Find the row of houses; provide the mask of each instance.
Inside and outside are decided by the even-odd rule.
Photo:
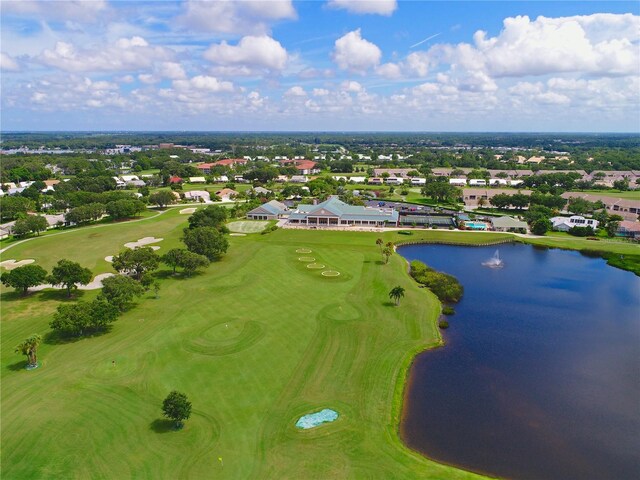
[[[1,185],[0,192],[0,197],[6,195],[15,195],[21,193],[35,183],[35,181],[25,181],[16,183],[12,182],[7,182]],[[59,184],[61,181],[57,179],[49,179],[44,181],[45,187],[41,189],[41,192],[44,193],[51,191],[55,191],[55,185]]]
[[[320,172],[316,162],[305,159],[284,159],[279,162],[281,166],[285,167],[290,166],[295,168],[300,175],[308,175],[315,174]],[[209,163],[203,163],[195,166],[204,174],[210,174],[213,168],[219,166],[235,169],[239,166],[244,166],[250,161],[245,158],[237,158],[235,159],[225,159]]]
[[[615,181],[624,180],[628,180],[631,188],[636,187],[636,181],[640,179],[640,170],[612,171],[595,171],[588,173],[584,170],[539,170],[535,171],[527,169],[485,169],[491,180],[516,180],[532,176],[559,173],[576,173],[580,175],[580,179],[586,181],[594,182],[594,184],[611,188]],[[431,169],[433,175],[439,177],[453,177],[459,179],[478,169],[468,168],[452,168],[439,167]],[[410,178],[409,172],[415,172],[416,168],[381,168],[373,170],[375,177],[380,177],[386,173],[389,177]]]

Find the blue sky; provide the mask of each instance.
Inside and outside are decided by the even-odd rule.
[[[352,0],[294,1],[287,0],[130,2],[101,0],[85,1],[1,1],[1,130],[243,130],[546,131],[640,131],[640,7],[638,2],[528,2]]]

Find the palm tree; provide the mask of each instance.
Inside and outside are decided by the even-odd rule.
[[[385,247],[382,251],[382,254],[385,260],[385,264],[388,263],[389,259],[389,258],[393,253],[393,249],[389,247]]]
[[[37,347],[41,344],[42,340],[41,336],[37,334],[33,334],[25,340],[20,344],[16,346],[15,351],[16,353],[20,353],[28,357],[28,366],[37,366]]]
[[[400,299],[405,296],[404,295],[405,289],[399,286],[396,286],[391,290],[389,294],[389,298],[391,298],[395,300],[396,307],[399,303]]]
[[[383,241],[381,238],[378,238],[376,241],[376,245],[378,245],[382,251],[382,246],[384,242]]]

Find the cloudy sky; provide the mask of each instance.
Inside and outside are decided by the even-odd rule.
[[[1,130],[141,130],[512,131],[640,131],[640,2],[539,1],[528,2],[352,0],[158,1],[56,1],[1,0]]]

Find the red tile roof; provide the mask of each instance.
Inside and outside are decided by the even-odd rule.
[[[179,183],[183,181],[184,180],[180,177],[176,176],[173,176],[169,178],[169,183],[171,184],[175,183]]]
[[[231,166],[237,164],[244,164],[248,162],[248,160],[244,159],[225,159],[215,162],[213,165]]]
[[[301,160],[297,159],[299,160],[285,160],[281,161],[281,165],[285,165],[293,163],[296,169],[301,170],[311,170],[315,168],[316,164],[316,162],[309,160],[305,159]]]

